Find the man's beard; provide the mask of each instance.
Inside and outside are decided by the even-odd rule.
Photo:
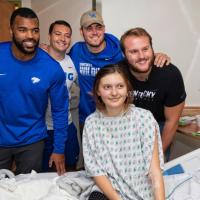
[[[97,44],[93,44],[90,42],[89,44],[88,42],[85,38],[84,36],[84,39],[88,46],[93,47],[91,48],[96,48],[101,46],[104,42],[104,38],[102,38],[102,40]]]
[[[35,53],[37,48],[39,45],[39,40],[37,41],[33,39],[30,39],[24,40],[20,42],[18,41],[14,35],[13,35],[12,39],[17,48],[23,53],[27,55],[30,55]],[[23,42],[27,42],[28,41],[33,41],[35,45],[33,50],[31,51],[25,49],[23,45]]]
[[[146,73],[150,70],[151,70],[152,67],[154,63],[155,56],[153,56],[149,64],[149,66],[145,71],[143,70],[138,69],[138,68],[133,65],[132,65],[127,61],[129,64],[129,69],[134,72],[139,73]],[[137,62],[140,62],[147,59],[140,59],[142,60],[138,60]]]

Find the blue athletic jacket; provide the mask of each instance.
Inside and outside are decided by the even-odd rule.
[[[120,48],[120,44],[118,39],[114,36],[110,34],[105,34],[106,47],[105,48],[102,52],[96,54],[92,53],[89,51],[85,42],[79,42],[75,43],[71,49],[69,54],[73,61],[75,65],[78,74],[78,78],[80,87],[80,93],[79,114],[80,122],[83,123],[88,115],[95,111],[95,106],[91,93],[94,81],[95,76],[98,70],[104,66],[109,64],[113,64],[118,62],[123,59],[123,56]]]
[[[52,111],[55,133],[54,153],[64,153],[64,144],[67,137],[68,111],[68,92],[65,83],[65,75],[60,65],[42,50],[39,47],[34,58],[28,61],[20,61],[13,56],[11,49],[11,42],[6,42],[4,43],[0,43],[0,147],[19,147],[37,142],[43,139],[47,136],[46,132],[45,115],[48,100],[48,96],[50,96],[52,107]]]

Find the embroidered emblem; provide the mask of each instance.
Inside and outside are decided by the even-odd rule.
[[[40,79],[36,77],[32,77],[31,80],[33,84],[40,82]]]

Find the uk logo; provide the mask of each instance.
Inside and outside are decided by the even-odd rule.
[[[37,84],[36,83],[40,82],[40,79],[36,77],[32,77],[31,80],[33,84]]]
[[[96,18],[96,13],[89,13],[89,16],[93,18]]]

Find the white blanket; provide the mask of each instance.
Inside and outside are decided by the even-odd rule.
[[[57,185],[64,190],[73,196],[79,199],[80,200],[84,200],[88,199],[89,195],[92,191],[94,185],[95,185],[92,179],[88,178],[85,173],[85,171],[79,171],[77,172],[71,173],[67,173],[57,179]]]
[[[61,189],[57,184],[57,180],[61,177],[58,177],[55,173],[53,176],[46,174],[40,175],[33,171],[31,174],[21,175],[17,176],[13,178],[1,178],[0,181],[0,200],[78,200],[78,199],[70,194],[65,190]]]
[[[187,173],[180,174],[176,175],[166,176],[164,177],[165,185],[166,199],[169,200],[200,200],[200,170],[197,171],[191,174]]]
[[[37,174],[34,170],[31,174],[27,174],[15,176],[7,171],[0,170],[0,200],[86,200],[91,192],[95,188],[95,184],[91,179],[87,177],[84,171],[75,172],[71,172],[67,173],[62,176],[58,176],[56,173],[47,173]],[[176,175],[166,176],[164,177],[166,194],[166,200],[200,200],[200,170],[198,170],[192,174],[186,173]]]

